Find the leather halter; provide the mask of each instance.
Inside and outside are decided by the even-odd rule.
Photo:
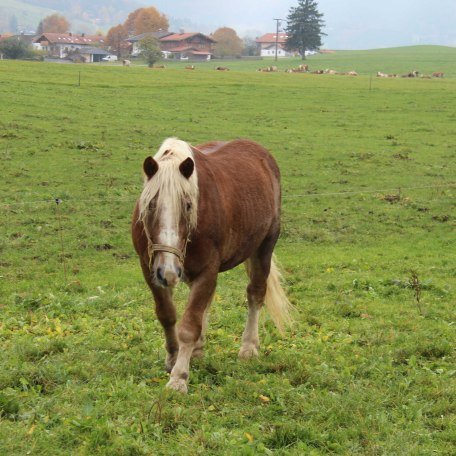
[[[184,261],[185,259],[188,242],[190,242],[190,226],[191,225],[187,224],[187,236],[182,250],[174,247],[163,244],[154,244],[150,238],[149,234],[146,229],[145,232],[147,237],[148,245],[149,265],[149,269],[151,272],[151,267],[153,259],[154,252],[165,252],[173,254],[177,256],[182,266],[184,265]]]
[[[181,250],[171,246],[169,246],[162,244],[155,244],[149,241],[148,243],[149,265],[150,266],[153,258],[154,252],[164,252],[171,253],[178,257],[179,259],[182,264],[184,263],[185,255],[185,251],[181,251]]]

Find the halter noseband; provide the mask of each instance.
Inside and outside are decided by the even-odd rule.
[[[185,257],[185,246],[183,251],[174,247],[161,244],[154,244],[149,239],[148,243],[149,265],[150,266],[155,252],[165,252],[173,254],[178,257],[179,260],[183,265]]]
[[[188,222],[187,227],[187,236],[182,250],[174,247],[163,244],[157,244],[153,243],[146,229],[145,231],[148,243],[149,267],[150,272],[153,259],[154,252],[165,252],[173,254],[177,256],[182,266],[184,265],[184,261],[185,259],[188,242],[190,242],[190,225]]]

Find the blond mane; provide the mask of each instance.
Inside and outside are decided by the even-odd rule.
[[[162,144],[154,158],[158,164],[158,170],[154,176],[148,180],[146,175],[142,193],[139,200],[139,207],[140,211],[139,218],[144,224],[146,218],[149,214],[149,205],[156,197],[154,215],[155,216],[161,212],[161,208],[165,203],[171,206],[172,212],[177,218],[186,213],[187,202],[191,204],[191,210],[188,216],[188,222],[191,229],[195,229],[197,222],[198,198],[198,182],[196,168],[192,174],[188,179],[183,176],[178,167],[185,159],[190,158],[194,159],[192,150],[189,144],[176,138],[168,138]],[[157,221],[154,217],[153,222]]]

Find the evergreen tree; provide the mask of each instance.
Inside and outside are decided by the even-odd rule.
[[[298,0],[298,6],[290,8],[289,14],[287,17],[287,23],[286,32],[288,36],[285,46],[288,51],[298,50],[303,59],[305,59],[305,52],[309,50],[317,50],[321,45],[322,36],[327,36],[321,31],[325,24],[323,19],[323,14],[319,13],[317,2],[313,0]]]

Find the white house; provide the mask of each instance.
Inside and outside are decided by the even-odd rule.
[[[260,55],[263,57],[275,57],[276,53],[276,44],[277,46],[277,58],[289,57],[293,57],[296,53],[285,50],[285,46],[286,40],[288,36],[285,32],[279,32],[279,34],[273,33],[268,33],[260,37],[255,40],[260,48]]]
[[[45,32],[34,40],[33,45],[36,48],[40,48],[43,50],[48,52],[51,56],[59,58],[64,58],[78,50],[91,47],[102,46],[105,44],[104,37],[101,35],[89,35],[81,34],[81,35],[70,33],[49,33]]]

